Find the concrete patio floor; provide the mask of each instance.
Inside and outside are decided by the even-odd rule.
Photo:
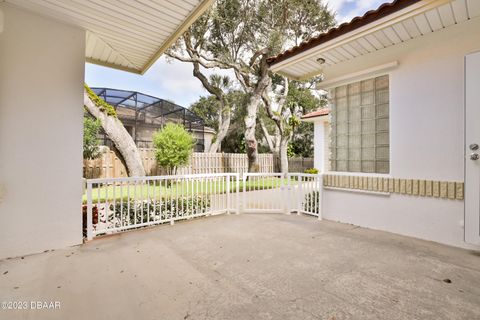
[[[480,319],[480,254],[424,241],[338,223],[317,220],[307,216],[272,214],[242,214],[217,216],[178,223],[173,226],[167,225],[100,238],[82,246],[0,261],[0,301],[60,301],[60,310],[0,310],[0,319],[285,319],[356,319],[470,319]]]

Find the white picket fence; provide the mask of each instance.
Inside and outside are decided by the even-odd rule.
[[[159,224],[170,223],[181,220],[226,213],[272,212],[306,214],[316,216],[321,220],[322,175],[287,173],[245,173],[241,179],[239,173],[218,173],[216,174],[205,174],[162,176],[131,178],[89,179],[84,198],[84,231],[86,239],[90,240],[96,236]]]

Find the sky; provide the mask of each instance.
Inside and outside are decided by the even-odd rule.
[[[189,63],[185,63],[177,61],[168,61],[165,57],[161,57],[144,75],[139,75],[87,63],[85,70],[86,83],[92,87],[105,87],[135,91],[141,92],[147,94],[171,101],[183,106],[188,107],[194,102],[198,100],[200,96],[205,96],[209,94],[202,86],[199,80],[192,75],[192,65]],[[337,14],[338,24],[349,21],[356,16],[362,15],[369,10],[375,9],[386,0],[328,0],[324,2]]]

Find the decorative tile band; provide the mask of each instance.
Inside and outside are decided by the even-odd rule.
[[[332,175],[328,174],[323,176],[323,183],[325,187],[329,187],[376,192],[405,194],[415,196],[432,197],[448,199],[464,200],[464,182],[435,181],[431,180],[409,179],[388,178],[380,177],[359,176],[337,175]]]

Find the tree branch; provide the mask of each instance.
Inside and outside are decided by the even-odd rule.
[[[270,91],[271,93],[271,89],[269,85],[263,92],[262,95],[262,99],[264,103],[265,109],[269,118],[276,122],[276,123],[278,127],[278,124],[281,120],[279,115],[275,114],[272,109],[272,101],[270,97],[269,96]]]
[[[282,111],[284,108],[287,98],[289,90],[289,82],[287,78],[285,77],[283,77],[284,81],[284,89],[282,94],[280,98],[279,99],[279,113],[282,113]]]
[[[272,136],[268,131],[262,118],[258,117],[258,122],[261,128],[263,134],[268,145],[270,150],[273,152],[275,148],[274,143]]]
[[[263,49],[256,51],[253,55],[250,60],[249,65],[251,67],[253,66],[258,57],[268,54],[269,51],[268,48],[263,48]]]

